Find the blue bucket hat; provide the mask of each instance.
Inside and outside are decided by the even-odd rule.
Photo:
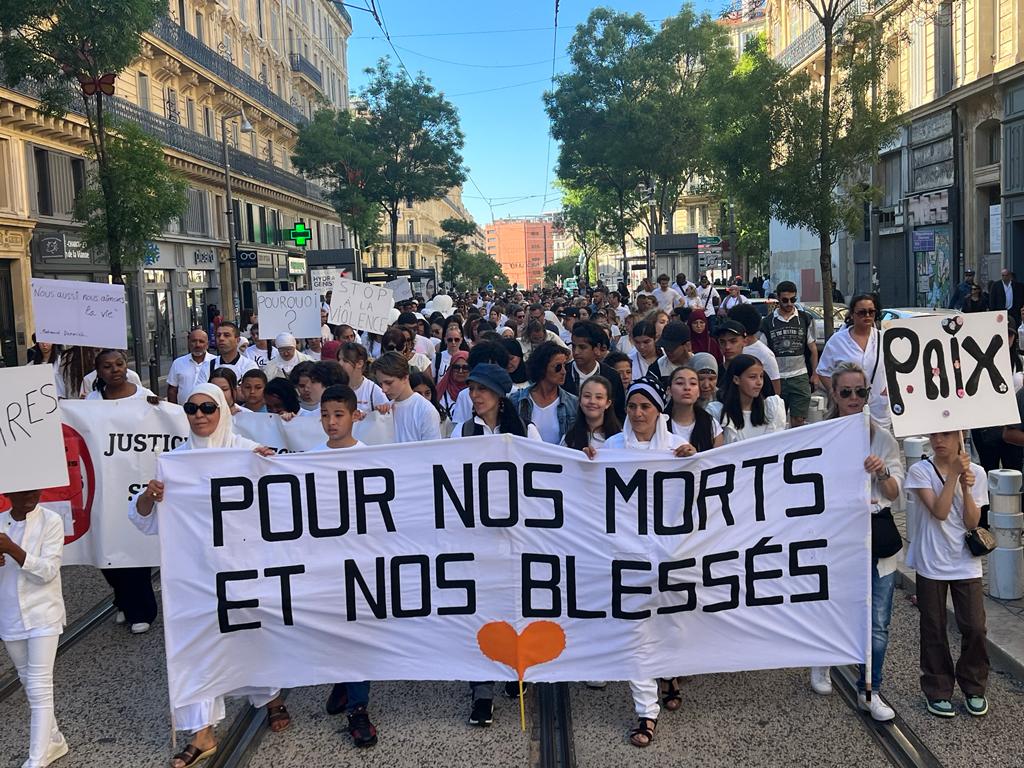
[[[491,363],[481,363],[474,366],[468,377],[468,382],[475,382],[486,387],[502,397],[506,396],[511,390],[513,385],[510,375],[501,367]]]

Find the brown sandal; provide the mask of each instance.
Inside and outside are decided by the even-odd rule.
[[[676,711],[680,709],[682,702],[677,678],[662,678],[660,681],[664,687],[664,693],[662,697],[662,706],[668,711]]]
[[[629,735],[629,742],[634,746],[640,748],[645,748],[653,742],[657,720],[649,718],[639,718],[638,723],[638,727],[632,730]]]
[[[291,720],[289,712],[284,704],[267,705],[268,720],[268,724],[272,732],[277,733],[284,731],[290,726]]]
[[[183,764],[183,768],[189,768],[215,755],[217,751],[217,745],[207,750],[202,751],[193,744],[189,744],[186,748],[171,758],[171,767],[174,768],[175,761],[179,761]]]

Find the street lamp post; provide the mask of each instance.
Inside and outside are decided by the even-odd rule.
[[[235,318],[240,324],[241,320],[241,278],[240,269],[237,258],[237,244],[235,235],[232,190],[231,192],[230,164],[227,137],[227,120],[242,117],[241,132],[246,134],[251,133],[255,130],[246,117],[243,109],[236,113],[225,115],[221,118],[222,146],[222,156],[224,176],[227,224],[229,247],[229,257],[234,284],[233,301]]]

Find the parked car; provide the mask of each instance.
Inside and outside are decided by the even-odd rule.
[[[820,303],[808,303],[798,302],[798,308],[804,311],[813,319],[816,344],[820,355],[825,343],[824,305]],[[833,331],[837,330],[844,325],[849,310],[847,306],[840,304],[833,304]]]
[[[879,322],[883,323],[894,320],[933,315],[946,315],[959,314],[958,310],[943,308],[913,307],[908,307],[904,308],[884,308]]]

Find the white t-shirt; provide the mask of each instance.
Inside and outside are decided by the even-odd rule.
[[[172,363],[168,372],[166,384],[177,388],[177,402],[182,403],[186,402],[192,391],[200,384],[206,382],[209,369],[209,361],[215,357],[207,351],[202,361],[197,363],[191,354],[186,355],[176,358]]]
[[[446,348],[441,352],[438,367],[435,376],[436,380],[440,381],[441,377],[446,373],[451,361],[451,355]]]
[[[472,417],[472,412],[473,408],[468,386],[458,394],[455,404],[450,417],[453,423],[460,423],[467,420]]]
[[[773,395],[765,398],[765,423],[758,426],[752,425],[750,421],[751,412],[743,411],[744,423],[743,428],[737,428],[722,416],[723,404],[717,401],[708,404],[706,411],[720,423],[724,434],[724,444],[730,444],[773,432],[781,431],[786,428],[786,418],[785,405],[781,397]]]
[[[749,303],[749,299],[741,293],[734,297],[730,294],[726,296],[726,298],[721,301],[720,306],[721,309],[727,312],[732,308],[740,304]]]
[[[367,415],[374,407],[386,404],[389,402],[383,391],[376,382],[364,376],[362,383],[354,390],[357,400],[357,409]]]
[[[780,380],[780,371],[779,366],[774,354],[768,346],[759,340],[751,344],[744,347],[743,353],[756,357],[762,364],[766,378],[772,381]]]
[[[124,398],[118,398],[120,400],[143,399],[149,397],[155,397],[154,393],[140,384],[136,384],[136,390],[134,394]],[[94,390],[84,399],[89,400],[104,400],[103,396],[101,392]]]
[[[910,533],[910,541],[907,553],[907,564],[926,578],[945,581],[982,578],[982,559],[972,555],[966,545],[965,538],[967,530],[963,520],[964,501],[959,487],[951,505],[950,513],[945,520],[939,520],[932,515],[920,500],[916,530]],[[907,473],[905,484],[907,490],[927,488],[940,496],[944,484],[930,462],[922,460],[911,466]],[[971,463],[971,469],[975,476],[975,482],[970,491],[979,508],[988,503],[987,476],[985,470],[979,465]]]
[[[263,370],[269,361],[278,357],[277,349],[261,349],[254,343],[245,348],[244,355],[255,362]]]
[[[254,360],[242,353],[240,353],[237,361],[231,364],[225,363],[219,355],[213,359],[212,368],[214,370],[221,367],[225,367],[230,369],[235,373],[237,381],[241,382],[243,375],[250,370],[255,370],[259,368],[258,364]],[[208,381],[211,370],[211,364],[208,362],[205,369],[203,381]]]
[[[395,428],[395,443],[415,442],[436,439],[440,439],[440,418],[438,412],[433,405],[419,394],[414,392],[409,398],[400,402],[395,401],[391,402]]]
[[[493,429],[488,426],[477,416],[472,417],[474,423],[482,428],[483,435],[489,435],[502,434],[497,427]],[[540,441],[542,438],[535,425],[531,423],[527,425],[527,438]],[[459,438],[463,437],[463,426],[465,422],[456,423],[450,436],[452,438]]]
[[[673,290],[671,286],[663,291],[659,284],[652,292],[659,309],[669,312],[682,302],[682,297],[677,291]]]
[[[94,370],[84,376],[80,389],[79,397],[83,399],[87,398],[89,394],[93,392],[93,387],[98,373]],[[127,370],[127,380],[139,386],[143,385],[137,373],[130,369]],[[198,384],[208,380],[204,377],[201,382],[195,382]]]
[[[409,361],[409,365],[414,369],[421,372],[429,372],[432,368],[432,358],[418,352],[415,352]]]
[[[594,432],[589,432],[588,446],[596,449],[606,446],[606,438],[602,430],[598,430]],[[559,443],[560,446],[567,446],[566,439],[564,435]]]
[[[816,371],[819,375],[831,377],[836,366],[843,361],[853,362],[861,366],[866,373],[871,390],[868,401],[871,417],[878,423],[888,429],[891,422],[884,363],[880,360],[880,332],[876,329],[872,329],[867,345],[863,350],[850,333],[850,327],[844,326],[830,337],[823,348]]]
[[[643,359],[636,347],[628,354],[632,362],[632,380],[636,381],[644,377],[649,369],[657,360],[649,362]]]
[[[10,556],[7,556],[7,566],[0,568],[0,637],[8,640],[23,639],[29,635],[24,624],[19,601],[18,588],[20,569]],[[11,516],[6,516],[7,524],[0,531],[7,534],[14,543],[20,546],[23,539],[26,521],[15,521]],[[53,628],[52,634],[60,634],[61,628]]]
[[[335,450],[347,450],[344,448],[340,448],[336,449],[332,448],[326,443],[319,445],[307,452],[319,452]],[[355,444],[351,446],[348,446],[348,448],[352,448],[365,447],[365,444],[362,442],[357,440]]]
[[[544,442],[558,445],[560,439],[557,409],[561,398],[557,397],[552,403],[543,407],[534,402],[532,404],[532,421]]]
[[[690,438],[695,425],[695,421],[685,425],[673,419],[670,423],[671,433],[683,438],[686,442],[690,442]],[[713,440],[718,438],[718,436],[723,434],[723,430],[721,424],[712,416],[712,424]]]

